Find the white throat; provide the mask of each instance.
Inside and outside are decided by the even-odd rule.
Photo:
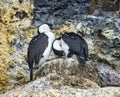
[[[48,37],[48,45],[43,54],[44,57],[42,58],[41,59],[39,63],[39,65],[42,65],[48,58],[51,52],[52,48],[52,42],[54,41],[55,37],[53,33],[51,31],[48,25],[46,24],[44,24],[40,26],[39,29],[39,33],[43,33],[47,35]]]
[[[61,44],[61,40],[55,40],[53,44],[53,48],[59,51],[62,50]]]

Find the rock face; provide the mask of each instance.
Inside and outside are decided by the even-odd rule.
[[[90,9],[90,13],[94,12],[96,8],[97,9],[101,9],[105,11],[115,11],[119,10],[119,0],[92,0],[92,3]]]
[[[36,26],[40,25],[40,24],[48,22],[49,23],[55,24],[56,25],[60,25],[64,23],[67,19],[69,19],[73,18],[74,15],[83,14],[88,14],[89,12],[89,8],[91,4],[91,1],[93,0],[72,0],[74,1],[68,0],[51,0],[53,1],[48,0],[42,1],[44,0],[34,0],[34,4],[35,8],[34,11],[34,15],[33,24]]]
[[[15,2],[9,1],[4,2],[4,3],[0,1],[0,21],[0,71],[1,75],[0,80],[0,92],[6,90],[7,86],[11,86],[12,84],[14,87],[16,82],[17,84],[17,80],[20,80],[22,75],[24,71],[23,72],[23,68],[24,66],[26,69],[24,62],[25,64],[25,58],[26,54],[25,53],[27,49],[27,44],[31,38],[30,38],[32,35],[32,31],[35,30],[31,28],[31,18],[32,6],[30,2],[25,2],[21,4],[20,2],[12,0]],[[23,67],[22,67],[21,68],[22,64],[24,64]],[[18,77],[18,78],[16,77],[17,75]]]
[[[101,65],[99,66],[98,67],[98,71],[101,81],[101,86],[105,86],[103,87],[108,86],[110,86],[108,85],[113,86],[120,86],[120,74],[114,70],[108,65]]]
[[[96,0],[65,0],[34,0],[34,3],[27,0],[2,0],[0,3],[0,47],[0,71],[1,75],[0,80],[0,93],[7,92],[5,93],[0,95],[2,97],[6,96],[7,97],[20,96],[24,97],[25,96],[34,96],[36,97],[40,95],[44,97],[45,96],[66,96],[64,97],[71,96],[83,96],[81,97],[88,96],[97,97],[97,95],[109,97],[116,97],[120,96],[120,89],[116,87],[109,87],[112,86],[120,86],[120,59],[119,61],[120,55],[120,33],[119,35],[120,30],[119,25],[120,27],[120,20],[119,11],[115,12],[107,12],[103,11],[104,9],[100,7],[99,9],[94,11],[92,14],[88,14],[92,5],[91,4],[93,1],[96,2]],[[85,66],[78,69],[79,65],[75,59],[71,64],[67,64],[65,59],[55,60],[49,63],[45,63],[45,66],[34,71],[34,75],[35,81],[29,83],[29,69],[26,61],[28,44],[33,36],[37,35],[36,27],[41,24],[46,22],[54,24],[55,28],[53,32],[57,37],[66,31],[69,32],[74,32],[82,35],[86,40],[88,44],[89,48],[89,57],[87,62]],[[110,1],[111,2],[115,2],[111,0],[97,0],[102,3]],[[54,58],[55,56],[52,52],[50,58]],[[100,88],[106,86],[109,88]],[[11,91],[6,92],[6,90],[10,90]],[[12,89],[16,87],[19,88]]]
[[[34,10],[34,14],[32,23],[36,26],[38,26],[42,24],[42,23],[46,23],[47,22],[53,24],[58,25],[58,26],[63,24],[66,20],[70,19],[74,19],[76,17],[74,16],[80,15],[93,13],[95,10],[96,9],[101,9],[105,11],[117,11],[119,8],[119,0],[90,0],[63,0],[65,1],[61,0],[51,0],[53,1],[48,0],[42,1],[44,0],[34,0],[34,6],[35,6]]]
[[[50,74],[46,76],[41,78],[42,79],[38,79],[35,81],[31,82],[27,84],[7,92],[5,94],[1,94],[0,97],[24,97],[28,96],[32,97],[36,96],[34,97],[49,97],[47,96],[54,97],[67,97],[67,96],[71,97],[75,96],[76,97],[109,97],[107,96],[112,97],[119,97],[120,95],[120,88],[115,87],[99,88],[98,86],[95,88],[93,89],[92,87],[89,91],[89,89],[83,89],[75,88],[68,86],[65,85],[61,82],[65,79],[62,77],[63,78],[59,77],[61,76],[55,75],[54,76]],[[89,86],[89,85],[92,86],[96,86],[94,85],[89,81],[87,82],[90,84],[85,88],[89,88]],[[58,85],[61,84],[62,86],[58,88],[53,87],[54,85]],[[53,82],[54,81],[56,82]],[[83,83],[84,85],[84,82]]]

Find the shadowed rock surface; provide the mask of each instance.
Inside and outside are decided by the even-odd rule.
[[[73,18],[73,16],[80,14],[88,14],[89,12],[89,8],[91,4],[91,1],[93,0],[63,0],[65,1],[61,0],[50,0],[52,1],[47,0],[43,1],[44,0],[34,0],[34,7],[35,5],[34,11],[34,15],[33,24],[36,26],[40,25],[40,24],[48,22],[49,23],[51,23],[55,25],[61,25],[67,20]]]

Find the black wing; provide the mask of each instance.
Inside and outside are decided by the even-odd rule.
[[[82,42],[83,52],[86,62],[87,61],[88,55],[88,45],[85,39],[81,36],[79,36]]]
[[[82,45],[81,42],[82,42],[78,35],[74,33],[66,33],[62,35],[62,39],[67,43],[70,48],[70,50],[71,50],[75,53],[80,53],[82,49]]]
[[[72,54],[76,54],[78,59],[78,62],[81,64],[85,64],[86,59],[87,61],[88,53],[88,47],[87,43],[83,37],[79,35],[72,32],[70,33],[66,33],[62,35],[62,39],[67,43],[70,49],[69,55],[67,56],[72,56]]]
[[[35,61],[35,64],[38,64],[40,59],[43,55],[43,53],[46,48],[48,44],[48,36],[47,36],[44,34],[38,34],[37,36],[33,37],[29,44],[28,51],[28,60],[27,61],[29,65],[29,68],[33,68],[33,64]]]
[[[71,33],[65,33],[70,36],[69,37],[72,37],[77,39],[78,37],[80,38],[78,39],[80,41],[76,43],[81,44],[81,46],[77,48],[80,48],[79,50],[81,50],[81,56],[83,56],[85,58],[86,61],[88,56],[88,45],[86,41],[83,37],[77,34],[73,33],[72,31]],[[80,40],[79,39],[80,39]]]

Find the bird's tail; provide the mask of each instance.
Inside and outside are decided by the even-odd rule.
[[[30,81],[34,80],[33,79],[33,68],[31,68],[30,71]]]
[[[86,64],[86,61],[84,57],[82,56],[77,56],[78,63],[83,66]]]
[[[29,66],[30,72],[30,81],[34,80],[33,79],[33,61],[31,61],[27,60]]]

